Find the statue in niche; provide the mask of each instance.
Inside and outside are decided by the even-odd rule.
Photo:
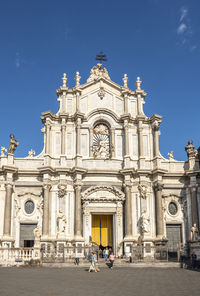
[[[146,211],[145,210],[142,214],[141,219],[141,228],[142,234],[150,232],[149,231],[149,226],[150,220],[149,216],[148,216]]]
[[[198,229],[195,223],[191,228],[191,238],[190,236],[191,241],[195,241],[198,240]]]
[[[33,230],[35,239],[34,243],[34,247],[40,247],[41,234],[41,230],[38,224],[37,227]]]
[[[66,217],[62,209],[60,209],[58,214],[57,221],[58,232],[59,236],[61,234],[63,235],[65,233],[66,225]]]
[[[99,124],[94,128],[93,135],[93,152],[94,158],[104,159],[108,159],[110,155],[110,143],[109,130],[107,126],[103,124]]]
[[[9,147],[8,153],[13,154],[14,154],[15,151],[19,143],[20,142],[17,142],[14,136],[14,134],[10,134],[10,138]]]
[[[139,193],[140,191],[140,196],[144,199],[146,199],[147,195],[147,186],[139,184],[138,187]]]

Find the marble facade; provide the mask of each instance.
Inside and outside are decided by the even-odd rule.
[[[191,228],[195,224],[199,227],[200,208],[199,167],[199,153],[190,141],[186,147],[188,161],[176,161],[170,151],[169,160],[160,155],[159,142],[161,116],[156,114],[150,117],[146,116],[143,110],[146,94],[141,87],[142,82],[137,78],[135,91],[128,88],[128,76],[124,75],[122,87],[111,80],[107,70],[100,64],[92,68],[90,75],[86,83],[80,84],[80,74],[76,73],[74,89],[68,89],[66,73],[62,79],[62,85],[57,91],[59,109],[56,115],[49,111],[42,113],[42,117],[44,140],[44,150],[37,156],[33,150],[29,151],[29,156],[24,158],[16,158],[12,150],[1,147],[0,168],[0,237],[1,247],[20,247],[20,224],[36,224],[41,232],[39,236],[42,245],[49,242],[69,244],[89,244],[91,236],[91,219],[93,213],[113,215],[113,247],[116,254],[121,256],[126,250],[126,246],[137,244],[139,237],[145,243],[152,245],[167,243],[167,234],[166,225],[181,225],[182,244],[188,243],[191,237]]]

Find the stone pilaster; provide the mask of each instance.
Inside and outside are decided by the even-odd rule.
[[[158,157],[159,155],[159,137],[160,133],[159,130],[159,126],[158,122],[155,122],[153,129],[154,127],[154,151],[155,155],[153,156]]]
[[[111,157],[114,158],[115,156],[115,129],[113,128],[111,128]]]
[[[8,183],[6,185],[6,191],[5,202],[5,206],[4,223],[4,236],[10,236],[11,234],[11,219],[12,201],[12,192],[13,188],[12,184]]]
[[[129,131],[128,122],[126,119],[124,122],[124,127],[125,141],[125,155],[128,156],[129,156]]]
[[[81,147],[80,140],[81,142],[80,137],[81,121],[81,118],[77,118],[76,127],[76,154],[78,155],[82,154],[80,152]]]
[[[137,101],[138,115],[141,115],[142,114],[141,101],[141,94],[139,93],[137,93]]]
[[[81,201],[81,184],[75,184],[74,189],[75,187],[75,219],[74,223],[75,227],[74,232],[75,230],[75,238],[76,240],[82,238],[82,218]]]
[[[138,129],[139,143],[139,156],[140,158],[143,157],[143,132],[142,134],[143,129],[142,125],[142,121],[139,121]]]
[[[43,236],[48,236],[49,234],[49,217],[50,219],[49,210],[50,205],[49,200],[49,198],[51,186],[50,184],[45,184],[44,187],[44,194],[43,207],[43,211],[42,232]]]
[[[128,98],[127,94],[124,94],[124,113],[127,114],[128,112]]]
[[[197,194],[197,189],[196,185],[190,187],[191,195],[191,207],[192,221],[192,225],[196,224],[197,228],[199,227],[198,213],[198,209]]]
[[[92,157],[93,157],[93,128],[90,128],[89,131],[89,144],[90,142],[89,147],[89,156]]]
[[[46,124],[46,140],[45,153],[48,154],[50,153],[50,131],[51,127],[50,124]]]
[[[80,112],[80,95],[78,91],[76,94],[76,111],[79,112]]]
[[[125,185],[125,199],[126,197],[125,204],[125,239],[127,239],[132,238],[132,211],[131,194],[131,185]]]
[[[163,215],[162,202],[162,193],[163,185],[160,183],[156,183],[154,186],[155,193],[156,209],[156,234],[158,238],[162,239],[164,235]]]
[[[65,155],[65,136],[66,126],[64,122],[61,126],[61,154],[64,155]]]

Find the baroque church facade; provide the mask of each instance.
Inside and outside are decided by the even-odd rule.
[[[107,71],[100,63],[92,68],[86,83],[80,84],[80,74],[76,72],[74,88],[68,89],[66,73],[62,79],[62,85],[57,91],[59,109],[56,115],[49,111],[42,113],[42,117],[44,140],[44,149],[39,155],[35,156],[34,151],[30,150],[28,158],[14,158],[14,152],[18,144],[13,135],[11,135],[8,153],[4,147],[1,148],[0,167],[0,240],[1,248],[9,247],[19,248],[32,247],[37,236],[40,245],[62,244],[64,246],[88,246],[91,241],[102,247],[111,246],[117,256],[130,252],[130,247],[136,245],[140,241],[144,247],[144,256],[154,257],[153,246],[168,244],[169,250],[175,251],[177,244],[185,244],[193,240],[198,240],[198,232],[200,212],[199,165],[199,152],[195,150],[191,140],[185,148],[188,156],[188,161],[176,161],[170,152],[168,160],[159,153],[159,129],[161,122],[161,116],[156,114],[150,117],[146,116],[143,110],[146,94],[142,88],[140,78],[136,79],[136,90],[131,90],[128,86],[128,76],[124,75],[122,87],[111,80]]]

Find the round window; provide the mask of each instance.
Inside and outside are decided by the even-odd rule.
[[[176,215],[178,211],[177,204],[174,202],[170,202],[168,208],[170,214],[172,215]]]
[[[35,206],[33,201],[32,200],[28,200],[27,202],[26,200],[25,207],[25,211],[28,215],[29,214],[33,213]]]

